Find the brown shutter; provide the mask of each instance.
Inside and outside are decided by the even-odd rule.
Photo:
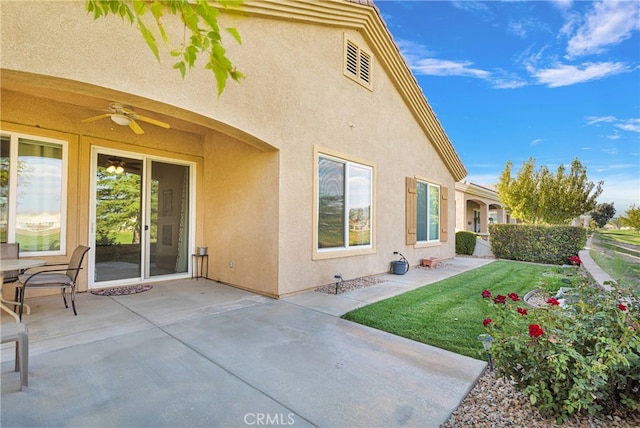
[[[414,245],[417,241],[417,180],[412,177],[406,177],[406,245]]]
[[[448,188],[441,185],[440,192],[441,197],[440,206],[440,229],[441,227],[440,240],[442,242],[447,242],[448,238],[448,221],[449,217],[448,198]]]

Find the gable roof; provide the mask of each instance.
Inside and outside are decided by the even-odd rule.
[[[460,181],[467,175],[467,171],[427,100],[418,83],[400,52],[380,14],[372,0],[327,0],[320,2],[316,0],[300,0],[283,2],[282,0],[251,0],[236,8],[228,8],[227,11],[252,16],[262,16],[286,20],[299,21],[351,29],[358,31],[369,44],[379,62],[388,74],[400,94],[456,181]]]

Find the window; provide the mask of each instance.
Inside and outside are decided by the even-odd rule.
[[[66,142],[30,136],[2,132],[0,139],[0,163],[2,167],[0,177],[0,242],[19,242],[21,253],[37,253],[41,255],[58,254],[64,253],[66,209]]]
[[[370,89],[371,87],[371,55],[364,51],[351,41],[345,38],[345,55],[344,74],[355,81]]]
[[[440,187],[429,183],[417,181],[417,241],[435,241],[439,240],[440,213]]]
[[[372,166],[364,165],[325,155],[319,155],[317,167],[318,174],[317,181],[317,250],[371,248],[372,244],[372,230],[373,170]]]
[[[448,193],[448,189],[442,186],[424,181],[418,180],[412,177],[406,177],[406,241],[407,245],[413,245],[419,243],[446,242],[448,234],[448,219],[447,215]]]

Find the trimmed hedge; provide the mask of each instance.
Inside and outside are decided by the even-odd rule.
[[[586,229],[573,226],[553,226],[510,224],[494,224],[489,226],[490,240],[491,249],[495,257],[503,259],[550,264],[567,264],[570,256],[576,255],[586,246]]]
[[[466,231],[460,231],[456,233],[456,254],[469,255],[473,255],[475,249],[476,243],[476,234],[472,232]]]

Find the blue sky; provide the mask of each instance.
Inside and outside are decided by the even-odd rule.
[[[599,202],[614,202],[617,214],[622,216],[632,203],[640,206],[640,2],[634,1],[411,1],[375,0],[376,5],[419,84],[468,171],[467,181],[482,185],[494,185],[508,160],[512,160],[516,173],[527,158],[534,157],[538,166],[545,165],[554,172],[561,163],[567,167],[576,156],[587,169],[589,181],[605,181]]]

